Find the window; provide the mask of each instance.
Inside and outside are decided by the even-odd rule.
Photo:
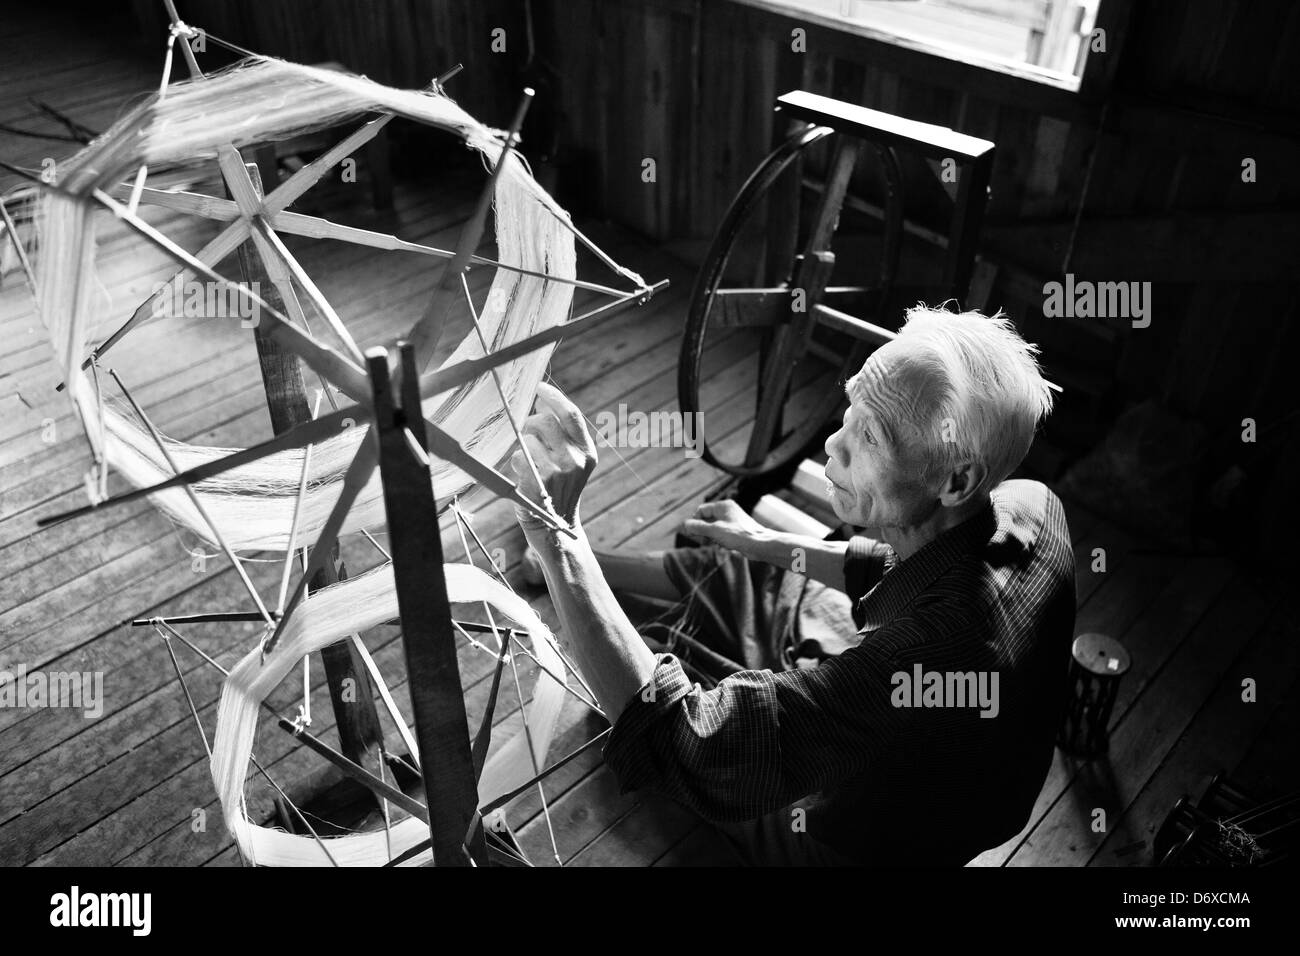
[[[1078,89],[1099,0],[746,0],[752,4],[828,26],[907,45],[923,51],[1033,79],[1068,89]]]

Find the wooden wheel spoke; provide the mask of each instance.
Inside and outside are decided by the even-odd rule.
[[[813,309],[813,316],[817,323],[833,330],[845,333],[859,340],[875,344],[881,344],[893,340],[897,333],[819,302]]]
[[[812,329],[811,323],[805,319],[797,324],[779,329],[769,347],[765,349],[761,365],[754,426],[751,432],[745,457],[746,465],[755,466],[764,460],[774,444],[782,428],[783,412],[795,365],[807,349],[807,341]]]
[[[220,222],[230,222],[240,217],[239,207],[234,201],[187,190],[168,190],[151,187],[145,187],[140,190],[139,201],[144,204],[154,205],[187,214]],[[130,183],[123,182],[114,187],[111,194],[120,199],[130,195],[134,186]]]
[[[790,314],[790,292],[786,287],[764,288],[721,289],[716,291],[710,316],[710,323],[719,328],[754,327],[773,327],[788,321]]]

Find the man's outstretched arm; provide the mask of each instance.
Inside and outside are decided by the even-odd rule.
[[[561,624],[560,639],[590,686],[610,722],[615,723],[629,700],[651,679],[656,659],[624,613],[605,580],[585,534],[579,529],[577,541],[566,538],[539,542],[530,534],[529,539],[538,554],[549,591]]]
[[[860,536],[848,541],[829,541],[766,528],[743,510],[735,501],[722,500],[701,504],[693,517],[684,523],[683,530],[689,535],[733,550],[748,559],[802,574],[813,580],[846,593],[856,601],[879,579],[884,567],[884,546],[871,538]]]
[[[769,564],[787,571],[792,570],[832,587],[842,589],[844,584],[844,565],[847,542],[829,541],[767,528],[747,513],[733,499],[701,503],[692,517],[684,522],[682,530],[692,537],[736,551],[748,560]]]
[[[651,679],[656,659],[627,618],[604,578],[581,524],[578,509],[581,493],[596,463],[596,449],[579,411],[556,389],[544,383],[539,386],[536,412],[525,421],[522,437],[530,455],[518,450],[510,462],[521,491],[536,501],[544,495],[527,460],[530,456],[556,512],[575,529],[576,539],[554,532],[525,510],[516,512],[529,543],[537,554],[562,627],[560,636],[611,723],[615,723],[630,698]]]

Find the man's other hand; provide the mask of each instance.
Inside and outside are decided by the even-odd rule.
[[[701,503],[693,517],[685,521],[682,529],[687,535],[723,546],[752,559],[759,558],[757,546],[771,536],[771,532],[748,514],[733,499]]]

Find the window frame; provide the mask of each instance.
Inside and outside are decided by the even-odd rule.
[[[1089,53],[1080,78],[1066,82],[1061,76],[1026,64],[993,61],[936,43],[925,43],[816,11],[805,11],[778,0],[725,0],[730,4],[754,11],[764,19],[780,21],[787,30],[802,26],[817,30],[836,56],[859,56],[866,51],[874,65],[904,75],[928,77],[928,82],[963,90],[1001,102],[1013,102],[1022,107],[1068,120],[1094,115],[1096,106],[1109,97],[1133,7],[1133,0],[1100,0],[1093,29],[1105,30],[1107,47],[1105,54]]]

